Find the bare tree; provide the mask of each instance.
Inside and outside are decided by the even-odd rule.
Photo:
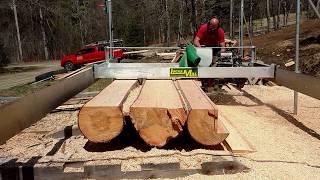
[[[196,5],[195,1],[197,0],[190,0],[191,2],[191,13],[192,11],[191,16],[191,22],[192,26],[191,24],[192,33],[194,34],[197,30],[197,26],[196,11]]]
[[[170,44],[170,17],[168,7],[168,0],[165,0],[165,13],[167,25],[167,31],[166,38],[167,46],[171,45]]]
[[[254,4],[253,0],[250,0],[250,9],[249,24],[249,32],[251,35],[252,37],[253,33],[253,18],[254,14],[253,9]]]
[[[270,32],[270,0],[266,0],[266,4],[267,18],[267,31]]]
[[[277,7],[277,19],[276,28],[279,29],[280,27],[280,20],[281,6],[281,0],[277,0],[277,4],[278,2]]]
[[[19,51],[19,61],[22,61],[23,59],[22,49],[22,45],[20,35],[19,21],[18,20],[17,9],[15,0],[12,0],[12,8],[14,13],[15,21],[16,28],[17,34],[18,45]]]
[[[178,1],[180,5],[179,8],[179,22],[178,37],[178,44],[181,44],[181,37],[183,33],[183,11],[184,13],[183,9],[184,11],[183,4],[184,6],[183,0],[179,1]]]
[[[47,44],[46,35],[43,25],[43,16],[41,6],[39,9],[40,23],[40,25],[42,33],[43,42],[45,57],[46,60],[50,59],[49,58],[48,49]]]

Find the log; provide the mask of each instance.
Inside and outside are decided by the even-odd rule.
[[[78,125],[80,130],[85,137],[89,140],[96,143],[107,142],[111,140],[120,134],[123,128],[123,120],[122,105],[124,101],[128,95],[131,89],[135,87],[137,83],[137,80],[115,80],[90,101],[84,105],[79,114],[78,121]]]
[[[136,129],[143,140],[149,145],[159,147],[163,147],[171,139],[177,136],[181,132],[184,125],[186,121],[187,116],[179,94],[172,80],[147,80],[143,86],[140,94],[137,99],[134,103],[130,108],[130,115],[133,123]]]
[[[218,119],[218,109],[217,107],[202,90],[198,84],[193,80],[179,80],[176,84],[186,103],[186,108],[189,113],[187,120],[187,127],[190,134],[193,139],[199,143],[203,145],[216,145],[220,143],[226,139],[229,134],[222,121]]]

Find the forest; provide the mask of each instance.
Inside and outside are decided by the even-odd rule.
[[[58,0],[54,1],[44,0],[0,0],[0,64],[5,64],[11,62],[23,62],[60,59],[62,55],[73,52],[86,45],[93,42],[103,40],[108,40],[108,20],[106,12],[109,9],[104,7],[105,0]],[[200,24],[208,21],[211,17],[216,16],[220,18],[221,25],[230,37],[236,39],[239,25],[240,0],[231,0],[227,1],[223,0],[117,0],[112,2],[113,26],[114,39],[115,38],[124,40],[124,44],[128,46],[136,46],[161,45],[168,46],[177,43],[181,37],[187,39],[193,36]],[[296,2],[292,0],[245,0],[245,20],[248,32],[252,34],[265,26],[265,31],[273,31],[287,25],[289,14],[295,12]],[[301,5],[302,11],[310,18],[314,16],[307,0],[302,0]],[[19,39],[21,43],[22,54],[19,50]],[[313,1],[319,8],[320,0],[317,2]],[[267,21],[266,26],[263,22],[264,18]]]

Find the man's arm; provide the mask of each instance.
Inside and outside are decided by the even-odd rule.
[[[194,42],[193,43],[195,47],[200,47],[201,46],[200,43],[200,38],[196,36],[194,39]]]
[[[204,32],[205,30],[204,26],[200,26],[200,28],[199,28],[197,33],[194,39],[193,43],[195,47],[201,47],[200,41],[203,37]]]
[[[221,28],[219,28],[218,33],[219,46],[222,47],[221,50],[221,52],[225,52],[227,50],[225,49],[226,45],[225,41],[224,30]]]
[[[226,47],[226,43],[224,42],[220,43],[219,44],[221,48],[222,46],[221,51],[221,52],[225,52],[227,50],[223,47]]]

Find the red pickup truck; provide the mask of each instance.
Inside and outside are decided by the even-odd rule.
[[[105,53],[104,49],[105,45],[101,44],[96,44],[98,45],[89,45],[82,49],[77,52],[78,53],[66,55],[61,59],[61,66],[65,68],[66,70],[70,71],[74,70],[78,67],[85,64],[104,60],[105,58]],[[113,57],[116,58],[120,63],[120,60],[124,58],[124,50],[122,49],[113,49]],[[109,50],[107,50],[107,55],[109,54]]]

